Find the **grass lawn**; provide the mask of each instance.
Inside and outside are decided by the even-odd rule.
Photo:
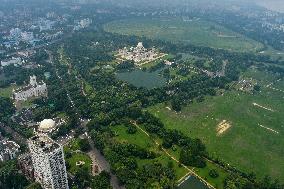
[[[223,96],[209,97],[202,103],[193,103],[184,108],[180,113],[176,113],[167,109],[168,105],[162,104],[149,108],[150,112],[161,119],[167,128],[179,130],[191,137],[196,138],[200,138],[206,145],[210,155],[217,157],[241,170],[248,172],[254,171],[258,177],[262,177],[266,174],[270,175],[274,178],[278,178],[284,183],[284,162],[283,160],[284,152],[283,148],[284,144],[284,139],[283,135],[284,131],[284,93],[267,88],[263,86],[259,94],[252,95],[234,91],[226,92]],[[260,84],[268,84],[275,79],[273,75],[269,77],[264,73],[249,71],[246,75],[260,80]],[[227,120],[231,127],[222,134],[217,136],[217,126],[223,120]],[[262,106],[274,110],[271,111],[252,104],[256,103]],[[284,90],[284,85],[278,86],[280,89]]]
[[[134,134],[129,134],[125,131],[128,129],[124,126],[116,126],[111,129],[117,133],[116,139],[121,142],[125,141],[126,142],[137,145],[141,147],[146,148],[160,154],[160,156],[152,160],[146,159],[140,160],[142,159],[137,159],[138,165],[140,166],[144,166],[142,165],[152,163],[156,161],[157,161],[161,163],[166,167],[171,160],[174,164],[174,168],[176,172],[177,178],[178,179],[179,179],[184,176],[187,172],[186,168],[180,167],[179,167],[178,163],[177,163],[169,158],[165,153],[158,148],[154,143],[146,134],[139,130]]]
[[[222,168],[218,167],[214,164],[213,163],[207,162],[207,166],[206,167],[201,169],[202,168],[195,168],[194,171],[201,176],[210,183],[214,183],[212,185],[218,189],[220,189],[224,187],[224,181],[228,175]],[[215,169],[218,172],[219,176],[220,177],[214,178],[210,177],[209,173],[211,169]]]
[[[79,141],[81,139],[75,139],[71,141],[68,145],[69,149],[73,151],[75,151],[80,150]]]
[[[139,130],[134,134],[128,134],[126,131],[126,127],[124,126],[117,126],[112,128],[113,131],[117,134],[116,139],[121,142],[125,141],[126,142],[133,144],[152,150],[160,154],[160,156],[152,160],[145,160],[137,159],[138,164],[139,166],[143,166],[144,164],[158,162],[162,163],[166,167],[170,161],[174,162],[174,168],[177,176],[177,180],[178,180],[184,176],[188,171],[170,158],[166,155],[164,151],[160,150],[158,146],[154,144],[154,143],[146,134]],[[227,174],[225,171],[214,164],[208,162],[206,167],[201,169],[195,168],[194,167],[194,171],[200,175],[202,177],[218,188],[223,188],[223,182]],[[175,152],[171,149],[166,150],[173,156],[177,159],[179,159],[180,148],[178,147],[177,146]],[[220,176],[219,177],[214,179],[209,176],[209,171],[212,169],[216,169],[218,172]],[[161,143],[161,140],[157,138],[154,139],[160,143]]]
[[[86,167],[91,173],[92,167],[92,161],[90,157],[86,154],[82,152],[79,151],[79,143],[78,145],[79,139],[74,139],[67,145],[69,146],[64,146],[64,154],[70,153],[71,155],[72,156],[67,158],[65,154],[65,161],[70,165],[70,166],[67,171],[74,175],[81,167]],[[78,166],[77,167],[76,162],[80,162],[79,161],[85,162],[85,164],[83,165]]]
[[[0,88],[0,97],[5,97],[10,98],[12,94],[13,89],[19,88],[17,86],[13,85],[10,86],[5,88]]]
[[[77,152],[79,153],[73,152],[72,151],[72,155],[71,158],[67,158],[64,160],[69,163],[70,167],[68,170],[70,173],[74,175],[81,167],[86,167],[89,171],[90,173],[91,171],[92,165],[91,165],[92,163],[91,158],[87,155],[83,153]],[[80,162],[79,161],[85,162],[85,164],[80,166],[76,166],[76,162]]]
[[[215,23],[199,19],[193,20],[189,22],[184,21],[178,18],[132,18],[134,19],[129,19],[114,21],[109,23],[104,26],[104,29],[109,32],[114,32],[119,34],[130,35],[145,36],[149,38],[165,40],[173,42],[177,42],[188,43],[200,46],[207,46],[215,48],[220,48],[232,50],[237,51],[251,51],[255,52],[261,49],[263,46],[262,44],[255,41],[232,31],[221,26]]]

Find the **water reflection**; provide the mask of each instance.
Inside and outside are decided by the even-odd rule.
[[[190,177],[177,188],[180,189],[209,189],[205,184],[200,181],[200,180],[193,176]]]
[[[121,80],[125,81],[137,87],[144,87],[148,89],[151,89],[157,87],[161,87],[165,85],[166,83],[166,79],[159,74],[160,71],[150,72],[139,70],[135,70],[133,71],[121,72],[116,74],[117,78]]]

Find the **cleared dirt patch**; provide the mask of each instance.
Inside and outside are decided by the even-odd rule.
[[[231,123],[229,121],[225,120],[222,121],[218,124],[216,129],[217,133],[217,136],[219,136],[223,135],[226,131],[232,127]]]

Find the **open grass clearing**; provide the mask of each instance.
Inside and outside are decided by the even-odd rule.
[[[4,97],[9,98],[12,96],[12,92],[14,88],[15,89],[19,87],[15,85],[11,85],[11,86],[4,88],[0,88],[0,97]]]
[[[127,133],[127,129],[125,126],[119,125],[121,126],[116,126],[111,129],[117,134],[116,139],[120,142],[126,142],[132,144],[134,144],[146,149],[151,150],[159,154],[158,158],[152,159],[139,159],[137,158],[138,165],[141,166],[151,163],[158,162],[164,165],[165,166],[167,166],[169,162],[173,162],[174,168],[175,171],[178,179],[185,175],[187,172],[186,168],[181,167],[174,161],[169,157],[157,146],[155,144],[146,134],[141,131],[138,130],[135,134],[129,134]]]
[[[284,164],[283,160],[284,152],[283,148],[284,144],[284,140],[283,136],[284,132],[284,111],[283,102],[284,104],[283,94],[271,90],[267,88],[263,88],[259,94],[253,95],[243,93],[235,91],[231,91],[224,94],[225,96],[207,97],[205,101],[201,103],[196,103],[190,104],[179,113],[174,112],[166,108],[169,104],[160,104],[149,109],[153,114],[161,119],[167,128],[179,130],[191,137],[195,138],[199,138],[205,143],[210,154],[214,157],[219,158],[243,171],[248,172],[254,171],[258,177],[263,177],[266,173],[284,182]],[[230,120],[232,127],[221,136],[216,136],[216,126],[223,120]],[[253,106],[254,102],[265,107],[271,107],[275,112]],[[279,135],[259,126],[259,124],[279,132]]]
[[[196,19],[189,22],[184,21],[180,18],[134,18],[132,19],[120,20],[111,22],[105,25],[104,28],[106,31],[126,35],[132,35],[143,36],[154,39],[159,39],[173,42],[177,42],[188,43],[200,46],[210,46],[208,47],[227,49],[237,51],[252,51],[256,52],[264,46],[262,44],[255,41],[247,38],[215,23],[206,21],[201,19]]]
[[[137,159],[138,165],[142,166],[149,163],[159,162],[166,166],[167,166],[169,162],[173,162],[175,171],[177,175],[177,180],[179,180],[188,174],[188,170],[187,170],[171,158],[170,159],[169,155],[173,157],[178,160],[181,149],[175,145],[175,150],[171,149],[166,150],[168,154],[164,151],[159,148],[151,138],[160,144],[162,143],[161,139],[160,139],[155,136],[147,136],[143,131],[139,130],[134,134],[128,134],[125,126],[117,126],[112,129],[117,134],[116,139],[122,142],[127,142],[133,144],[152,150],[153,150],[161,155],[157,158],[150,160],[142,159]],[[218,188],[223,188],[223,183],[225,178],[228,174],[221,168],[210,162],[207,162],[207,166],[204,168],[196,168],[188,167],[194,170],[198,175],[207,180],[214,186]],[[214,179],[209,177],[209,171],[214,168],[220,175],[219,177]]]

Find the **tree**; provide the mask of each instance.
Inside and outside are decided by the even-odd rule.
[[[129,125],[127,129],[127,133],[130,134],[135,134],[137,132],[137,128],[133,125],[134,126],[130,125]]]
[[[11,100],[12,99],[1,97],[0,98],[0,120],[1,122],[1,118],[8,117],[6,116],[11,116],[15,111],[15,109]]]
[[[177,99],[172,99],[171,104],[173,110],[178,112],[181,111],[181,102]]]
[[[261,88],[260,85],[255,85],[253,89],[254,89],[255,92],[259,92]]]
[[[219,173],[216,171],[218,170],[212,169],[209,171],[209,176],[213,178],[215,178],[219,177]]]
[[[23,175],[19,174],[19,171],[16,166],[16,162],[14,161],[9,161],[5,163],[3,167],[0,168],[0,188],[11,189],[21,189],[26,187],[29,183],[25,177]]]
[[[24,189],[42,189],[41,185],[38,183],[33,183],[31,184]]]
[[[200,153],[198,148],[196,147],[190,147],[189,146],[182,148],[182,149],[180,153],[180,161],[184,164],[188,166],[192,166],[202,168],[206,166],[206,162],[203,158],[201,153]]]
[[[79,188],[85,188],[90,186],[91,176],[87,167],[82,167],[75,173],[74,178],[74,183],[76,183],[77,184]]]
[[[89,143],[88,139],[80,139],[78,143],[81,151],[86,152],[90,151],[91,147]]]
[[[110,178],[111,178],[109,173],[105,171],[102,171],[99,175],[95,176],[92,182],[91,187],[93,189],[110,189],[112,188],[110,184]]]

